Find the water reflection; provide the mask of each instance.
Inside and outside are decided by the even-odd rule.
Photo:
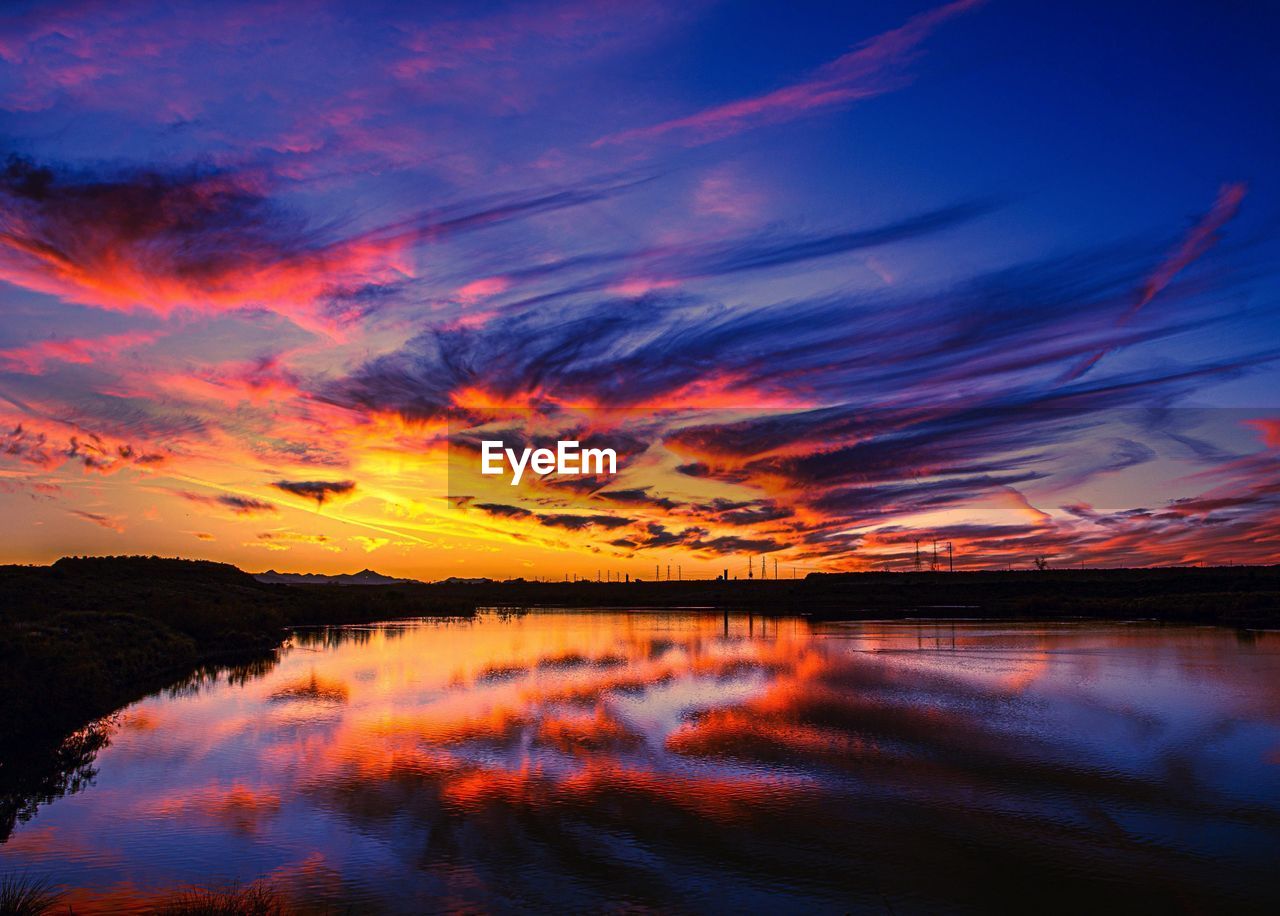
[[[41,804],[47,804],[58,798],[79,792],[91,785],[97,772],[93,765],[98,752],[109,743],[111,731],[109,722],[98,722],[76,732],[52,748],[36,748],[22,754],[7,754],[0,780],[0,842],[7,840],[18,823],[31,820]]]
[[[1264,908],[1276,901],[1271,872],[1280,843],[1280,639],[1265,633],[1243,641],[1227,631],[1140,625],[827,624],[733,616],[574,612],[520,614],[299,632],[279,664],[238,680],[219,679],[139,702],[124,712],[109,747],[98,751],[96,786],[45,808],[0,848],[0,864],[49,874],[71,888],[76,913],[137,908],[189,883],[269,878],[296,905],[324,903],[411,912],[433,909],[891,910],[903,912],[1019,906],[1066,911],[1103,903],[1142,909]]]
[[[7,840],[18,823],[30,820],[41,806],[63,796],[78,793],[93,785],[98,772],[95,764],[98,753],[107,746],[120,727],[146,728],[150,720],[145,710],[114,714],[92,723],[56,744],[44,746],[26,741],[16,745],[0,737],[0,834],[0,845]],[[155,695],[171,699],[198,694],[221,683],[231,686],[241,686],[270,672],[279,661],[280,651],[272,651],[231,663],[202,665]]]

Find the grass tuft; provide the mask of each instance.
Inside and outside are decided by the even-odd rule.
[[[279,895],[264,883],[258,882],[242,888],[214,889],[193,889],[172,898],[151,911],[156,916],[283,916],[287,912]]]
[[[63,893],[47,879],[12,874],[0,877],[0,916],[42,916],[53,910],[61,901]]]

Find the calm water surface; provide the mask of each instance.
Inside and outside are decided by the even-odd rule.
[[[91,785],[41,806],[0,848],[0,870],[46,875],[69,888],[76,913],[140,909],[178,888],[267,878],[296,905],[396,912],[517,910],[820,911],[929,912],[1015,906],[1062,912],[1104,904],[1156,911],[1268,910],[1280,894],[1280,635],[1134,624],[826,623],[697,614],[544,612],[297,632],[277,666],[210,679],[140,701],[119,714]]]

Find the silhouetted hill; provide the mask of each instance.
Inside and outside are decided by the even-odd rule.
[[[244,648],[246,640],[274,646],[271,636],[288,622],[290,599],[288,592],[271,590],[234,566],[219,563],[148,557],[80,557],[60,559],[48,567],[0,567],[0,594],[4,601],[4,619],[47,620],[53,614],[75,612],[99,612],[134,615],[158,621],[214,650],[224,641],[228,648]]]
[[[418,580],[398,578],[386,576],[370,569],[365,569],[357,573],[349,574],[283,573],[272,570],[252,575],[259,582],[275,584],[306,585],[322,585],[326,584],[356,586],[409,584]]]

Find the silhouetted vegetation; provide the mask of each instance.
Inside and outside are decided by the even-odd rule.
[[[157,916],[282,916],[289,911],[275,891],[262,881],[242,888],[216,889],[193,889],[178,895],[150,910]]]
[[[989,617],[1031,619],[1086,617],[1109,619],[1140,618],[1237,626],[1269,626],[1280,622],[1280,566],[1262,567],[1191,567],[1148,569],[1032,569],[1011,571],[811,574],[803,579],[710,580],[606,582],[513,582],[427,585],[443,598],[474,606],[607,608],[612,607],[657,608],[692,607],[751,610],[758,613],[847,619],[885,617]]]
[[[0,913],[4,916],[42,916],[53,911],[61,902],[63,895],[52,883],[44,879],[25,875],[7,875],[0,878]]]
[[[7,841],[18,821],[25,821],[34,815],[39,805],[69,794],[73,794],[90,785],[96,774],[93,763],[98,751],[109,743],[110,729],[106,723],[95,723],[51,744],[36,739],[24,747],[15,746],[0,761],[0,843]],[[0,913],[10,912],[0,905]]]
[[[286,905],[280,894],[267,883],[261,881],[242,887],[216,888],[192,888],[178,892],[144,910],[153,916],[283,916],[296,911]],[[46,916],[53,913],[74,913],[73,909],[65,904],[63,891],[46,878],[22,874],[0,876],[0,916]]]

